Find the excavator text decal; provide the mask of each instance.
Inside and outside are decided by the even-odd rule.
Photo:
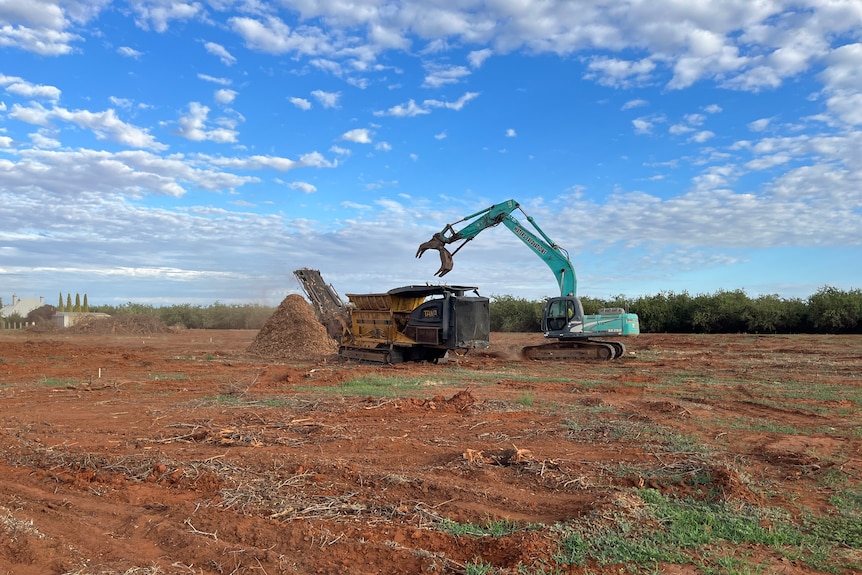
[[[547,250],[540,244],[529,235],[519,226],[514,226],[513,231],[519,236],[535,250],[543,255],[547,255]]]

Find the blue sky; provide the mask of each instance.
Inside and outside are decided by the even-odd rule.
[[[804,298],[826,285],[852,290],[862,283],[862,1],[507,0],[457,2],[453,0],[111,1],[2,0],[0,4],[0,296],[57,298],[59,293],[88,293],[89,303],[275,303],[300,289],[291,272],[300,267],[316,267],[341,294],[384,291],[403,285],[436,281],[437,254],[414,259],[416,247],[446,224],[498,202],[514,198],[572,258],[581,295],[634,297],[667,291],[711,294],[721,289]],[[514,236],[501,226],[484,232],[458,254],[446,282],[478,286],[484,295],[507,295],[536,299],[558,293],[553,274]]]

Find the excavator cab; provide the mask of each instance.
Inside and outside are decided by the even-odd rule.
[[[583,323],[583,308],[579,299],[575,297],[558,297],[551,298],[547,301],[543,315],[541,329],[550,337],[555,337],[561,333],[569,331],[566,327],[573,321]]]

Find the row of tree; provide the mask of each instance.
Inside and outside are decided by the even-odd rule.
[[[72,304],[71,293],[67,293],[65,306],[62,291],[59,295],[58,305],[56,309],[57,312],[90,312],[87,293],[84,294],[82,303],[80,294],[76,292],[75,297],[74,305]]]
[[[620,307],[638,315],[641,329],[645,333],[759,333],[768,334],[783,333],[862,333],[862,290],[854,289],[846,291],[827,286],[805,299],[787,299],[774,295],[762,295],[752,299],[742,290],[727,291],[721,290],[713,294],[701,294],[693,296],[687,293],[663,292],[655,295],[630,298],[619,296],[606,300],[588,297],[581,298],[585,314],[595,314],[600,308]],[[508,296],[494,296],[491,305],[491,331],[540,331],[543,302],[526,300]]]
[[[114,316],[121,315],[147,315],[156,317],[169,326],[179,326],[191,329],[260,329],[266,321],[274,312],[276,308],[252,304],[227,304],[217,302],[208,306],[184,304],[155,307],[151,305],[130,303],[117,306],[105,305],[91,307],[92,311],[104,313]]]
[[[588,297],[581,297],[585,313],[594,315],[600,308],[619,307],[638,315],[642,333],[667,333],[862,333],[862,290],[854,289],[846,291],[827,286],[805,299],[787,299],[774,295],[762,295],[752,299],[743,290],[727,291],[692,296],[687,293],[666,292],[632,299],[624,296],[617,296],[606,300]],[[72,306],[69,294],[64,309],[107,313],[113,316],[128,314],[154,316],[170,326],[180,326],[191,329],[260,329],[276,308],[250,304],[225,304],[217,302],[207,307],[187,304],[160,306],[130,303],[117,306],[104,305],[89,307],[85,293],[83,303]],[[543,303],[505,295],[490,297],[491,331],[540,332]],[[56,308],[47,305],[32,312],[25,320],[30,322],[49,321]]]

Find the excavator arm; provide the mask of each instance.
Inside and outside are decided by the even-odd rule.
[[[593,339],[599,337],[635,335],[639,333],[638,317],[619,309],[604,309],[593,315],[585,315],[581,303],[576,294],[577,283],[573,266],[566,252],[546,235],[530,216],[524,213],[530,228],[523,225],[511,214],[521,206],[512,199],[477,212],[446,226],[429,240],[419,246],[416,257],[421,257],[425,251],[432,249],[440,252],[441,266],[435,275],[441,277],[453,269],[453,256],[467,243],[484,230],[502,223],[547,264],[555,276],[560,288],[560,296],[551,298],[546,301],[542,317],[542,330],[546,338],[555,338],[558,342],[524,348],[523,355],[531,359],[591,359],[608,360],[620,357],[625,353],[625,346],[620,342]],[[453,252],[447,246],[459,243]],[[458,230],[454,226],[468,221]]]
[[[503,224],[548,265],[555,276],[559,285],[561,296],[575,296],[577,284],[574,268],[566,251],[550,239],[531,217],[526,214],[514,200],[508,200],[467,216],[458,221],[447,225],[430,239],[419,246],[416,257],[421,257],[429,248],[438,251],[441,257],[441,267],[434,275],[442,277],[452,270],[454,265],[453,257],[464,245],[486,229]],[[511,215],[515,210],[521,210],[532,229],[522,225],[520,221]],[[454,250],[450,251],[447,246],[461,242]],[[469,222],[457,230],[453,227],[463,222]]]

